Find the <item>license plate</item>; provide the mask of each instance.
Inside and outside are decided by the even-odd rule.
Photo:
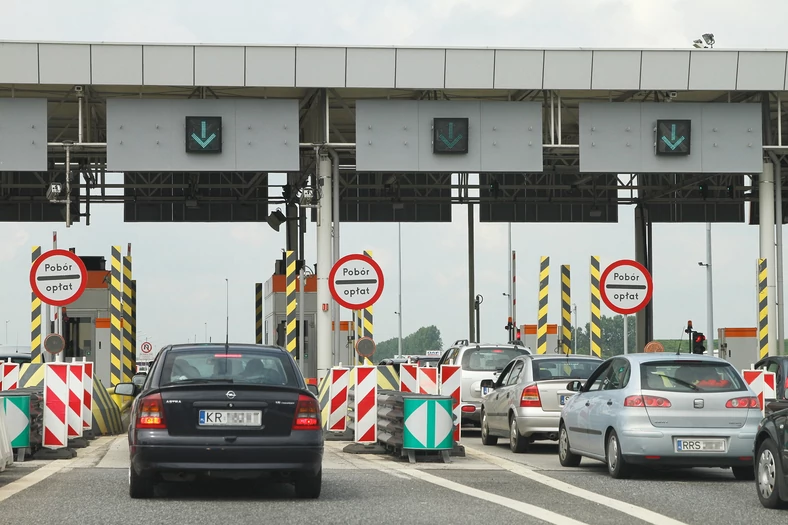
[[[482,396],[486,396],[492,389],[489,387],[481,387],[481,394]]]
[[[235,411],[219,410],[199,410],[199,426],[241,426],[256,427],[261,425],[262,411],[257,411],[239,410]]]
[[[560,395],[559,398],[559,402],[560,406],[565,406],[566,403],[572,396],[573,398],[573,394],[569,395]]]
[[[679,453],[690,452],[726,452],[726,441],[723,439],[682,439],[675,439],[675,451]]]

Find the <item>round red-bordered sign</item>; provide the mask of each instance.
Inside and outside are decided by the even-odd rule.
[[[146,341],[141,344],[141,351],[146,354],[151,352],[152,350],[152,345],[150,342]]]
[[[36,259],[31,268],[29,278],[31,289],[41,301],[52,306],[65,306],[74,302],[82,295],[87,285],[87,270],[83,261],[75,254],[67,250],[53,249],[44,253]],[[48,266],[46,261],[52,261]],[[68,265],[69,261],[74,265]],[[53,263],[54,267],[50,268]]]
[[[371,258],[362,254],[349,254],[339,259],[332,268],[329,274],[329,288],[332,296],[340,306],[353,310],[362,310],[374,304],[382,294],[384,286],[384,277],[381,267]],[[375,290],[367,294],[359,294],[360,302],[351,302],[355,286],[357,292],[363,288],[368,291],[371,285],[377,286]],[[337,276],[344,267],[352,273],[354,269],[362,275],[341,275],[338,281]]]
[[[609,265],[604,271],[600,279],[600,292],[602,300],[610,309],[619,314],[626,315],[631,315],[643,309],[651,299],[653,292],[653,282],[650,274],[646,268],[638,262],[633,260],[619,260]],[[617,283],[607,283],[612,271],[623,267],[628,267],[632,269],[636,279],[617,279]],[[607,291],[620,290],[622,292],[615,292],[609,295]],[[624,273],[622,270],[616,273]]]

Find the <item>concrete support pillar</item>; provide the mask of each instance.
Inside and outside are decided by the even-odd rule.
[[[763,171],[759,178],[758,187],[759,209],[759,257],[767,260],[768,315],[769,327],[768,341],[769,349],[769,355],[780,355],[777,343],[777,320],[775,304],[776,296],[776,262],[775,239],[774,233],[775,229],[775,203],[774,180],[774,165],[770,162],[764,162]]]
[[[319,381],[328,374],[332,365],[332,300],[328,283],[328,276],[332,266],[332,225],[331,221],[333,204],[332,191],[332,163],[327,153],[321,152],[319,156],[318,171],[318,186],[319,204],[316,229],[317,247],[317,305],[316,332],[317,375]]]

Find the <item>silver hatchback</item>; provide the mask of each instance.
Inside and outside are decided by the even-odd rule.
[[[481,410],[482,416],[481,431],[483,445],[496,445],[499,437],[509,438],[511,451],[518,453],[527,452],[532,442],[539,440],[557,440],[561,411],[565,402],[576,393],[565,389],[569,379],[587,379],[603,361],[595,357],[575,355],[560,356],[544,354],[521,356],[509,363],[496,380],[482,381],[481,386],[491,391],[484,397]]]
[[[559,458],[562,466],[578,467],[582,456],[605,462],[612,478],[630,477],[634,465],[660,467],[714,467],[731,468],[736,479],[754,479],[753,446],[761,415],[758,399],[731,363],[715,357],[691,354],[641,353],[614,357],[604,362],[585,383],[574,381],[567,384],[567,390],[578,392],[567,403],[562,412],[559,433]]]

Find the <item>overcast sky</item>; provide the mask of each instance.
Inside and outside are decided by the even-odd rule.
[[[726,0],[659,1],[627,0],[555,0],[549,3],[529,0],[379,0],[375,2],[356,0],[281,2],[258,0],[184,0],[117,2],[102,0],[2,0],[0,38],[6,40],[207,43],[446,46],[687,48],[701,33],[714,32],[718,48],[788,48],[783,22],[788,18],[788,1],[756,0],[748,4]],[[28,276],[31,244],[50,245],[52,230],[58,230],[60,247],[76,247],[80,255],[110,255],[110,245],[133,245],[134,273],[138,283],[138,338],[160,344],[204,337],[206,322],[209,337],[224,338],[225,276],[230,278],[230,338],[236,341],[254,341],[254,282],[267,280],[284,245],[284,232],[277,234],[266,224],[181,225],[123,224],[121,206],[93,206],[92,226],[78,224],[67,230],[62,224],[0,224],[0,344],[27,344],[30,325]],[[453,224],[403,224],[403,334],[434,323],[447,343],[468,335],[466,209],[455,207]],[[589,320],[589,255],[601,255],[603,267],[616,259],[634,257],[633,208],[622,208],[618,225],[513,224],[513,248],[518,252],[518,321],[535,324],[539,257],[548,254],[552,262],[549,322],[560,322],[559,264],[571,264],[574,300],[582,326]],[[706,273],[697,263],[705,259],[705,224],[662,224],[654,227],[655,331],[658,338],[679,338],[687,319],[693,319],[697,330],[706,331]],[[755,326],[755,261],[758,255],[758,228],[743,224],[713,226],[715,327]],[[481,335],[484,340],[505,340],[507,273],[506,224],[477,224],[477,292],[484,295]],[[376,340],[397,336],[397,225],[348,224],[342,226],[342,253],[371,250],[386,274],[386,288],[375,310]],[[307,260],[315,263],[314,228],[310,222],[307,239]]]

